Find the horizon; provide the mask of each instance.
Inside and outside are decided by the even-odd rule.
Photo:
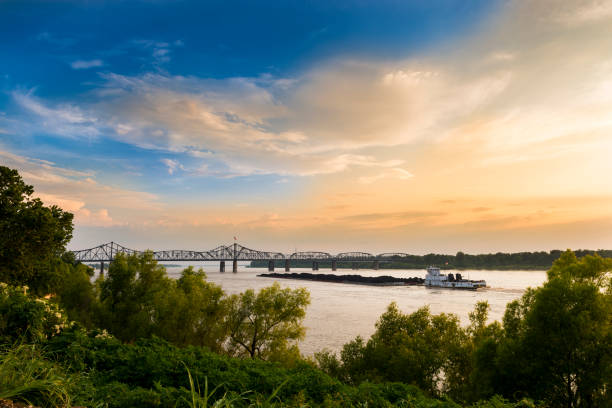
[[[87,249],[112,240],[132,249],[211,249],[236,237],[249,248],[290,253],[299,250],[390,252],[454,254],[478,254],[612,248],[612,56],[612,1],[558,2],[554,0],[518,1],[450,0],[366,3],[359,1],[316,2],[312,3],[159,1],[153,2],[8,1],[0,3],[0,35],[0,75],[0,164],[17,169],[46,205],[57,205],[75,214],[75,232],[69,250]]]
[[[285,256],[298,252],[326,252],[321,248],[312,248],[308,249],[294,248],[294,252],[289,252],[275,251],[274,248],[259,248],[241,244],[238,240],[227,244],[220,243],[214,247],[206,248],[136,248],[138,247],[128,248],[120,242],[110,241],[87,248],[74,248],[70,251],[82,251],[89,250],[111,244],[115,244],[128,249],[142,252],[145,251],[151,251],[155,252],[162,251],[181,250],[199,252],[210,251],[222,246],[229,247],[235,243],[242,247],[256,251],[263,252],[278,252]],[[421,256],[434,254],[437,255],[443,255],[454,256],[460,252],[466,255],[474,256],[487,255],[494,255],[498,253],[505,253],[501,251],[485,253],[472,253],[461,251],[454,253],[437,253],[433,252],[427,253],[414,253],[398,251],[374,252],[368,254],[376,256],[388,253],[401,253],[413,256]],[[600,248],[596,249],[580,248],[568,248],[564,249],[554,248],[549,250],[535,251],[505,252],[506,254],[525,253],[533,253],[542,252],[550,254],[556,251],[561,253],[569,250],[573,252],[585,251],[598,252],[612,251],[609,249]],[[199,262],[203,263],[208,262],[219,262],[212,260],[191,260],[179,262]],[[353,248],[353,250],[365,250],[361,252],[368,253],[367,248]],[[330,252],[331,256],[340,254],[342,252]],[[240,262],[252,262],[248,261],[240,260]],[[161,264],[168,261],[160,261]],[[299,262],[301,259],[297,259]]]

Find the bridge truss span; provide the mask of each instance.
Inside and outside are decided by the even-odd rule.
[[[329,260],[335,258],[331,254],[324,252],[310,251],[305,252],[295,252],[289,256],[289,259],[294,260]]]
[[[220,261],[220,270],[225,271],[225,261],[233,261],[233,272],[237,270],[237,261],[268,261],[268,269],[273,270],[275,266],[275,261],[284,262],[285,270],[289,271],[291,261],[312,261],[313,269],[318,270],[319,261],[329,261],[333,271],[337,266],[338,262],[352,262],[356,268],[359,262],[373,262],[374,269],[378,269],[380,262],[391,261],[411,256],[406,253],[384,253],[377,255],[365,252],[345,252],[335,255],[327,252],[315,251],[295,252],[289,255],[278,252],[257,250],[245,247],[237,243],[222,245],[207,251],[181,250],[170,250],[150,251],[155,261]],[[71,251],[76,261],[83,262],[101,262],[102,270],[105,262],[111,262],[119,254],[131,255],[144,253],[145,251],[130,249],[114,242],[110,242],[88,249]]]

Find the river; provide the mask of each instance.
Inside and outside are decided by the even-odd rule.
[[[325,348],[338,352],[345,343],[360,335],[366,339],[375,331],[375,323],[391,302],[396,302],[401,310],[406,313],[412,312],[427,304],[433,314],[444,312],[457,314],[465,326],[469,323],[468,314],[479,300],[487,300],[491,307],[489,320],[501,320],[507,303],[520,297],[526,288],[539,286],[546,280],[545,271],[503,271],[465,270],[460,272],[466,279],[485,279],[489,288],[473,291],[467,291],[444,289],[429,289],[417,286],[373,286],[281,279],[277,279],[281,286],[290,288],[305,287],[311,292],[311,303],[307,310],[304,324],[307,329],[305,339],[298,345],[303,354],[308,355]],[[264,268],[249,268],[241,264],[238,273],[227,272],[219,273],[217,264],[204,264],[192,263],[195,268],[203,267],[207,274],[208,280],[222,286],[227,293],[238,293],[250,288],[259,289],[272,284],[276,279],[255,276],[268,270]],[[376,271],[363,269],[358,271],[348,270],[338,270],[333,274],[358,274],[366,276],[388,275],[396,277],[425,277],[425,270],[382,270]],[[191,263],[186,262],[179,266],[168,266],[167,270],[170,276],[177,277],[183,268]],[[312,269],[292,268],[292,272],[312,272]],[[326,269],[322,269],[317,273],[332,273]]]

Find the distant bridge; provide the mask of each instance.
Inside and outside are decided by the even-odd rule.
[[[292,260],[311,261],[313,270],[318,270],[320,261],[331,262],[331,270],[336,270],[338,261],[353,263],[353,268],[357,269],[357,262],[371,261],[373,269],[378,269],[381,261],[390,261],[410,256],[405,253],[384,253],[376,255],[364,252],[345,252],[334,255],[326,252],[295,252],[288,255],[278,252],[261,251],[247,248],[237,243],[227,245],[222,245],[208,251],[172,250],[153,251],[153,258],[158,261],[220,261],[220,272],[225,272],[225,261],[232,261],[232,272],[237,272],[237,261],[254,261],[259,260],[268,261],[268,270],[273,271],[277,262],[284,264],[284,270],[289,272]],[[82,250],[72,251],[76,261],[85,262],[100,262],[102,273],[104,269],[104,262],[111,262],[117,254],[121,253],[129,255],[140,254],[146,252],[127,248],[114,242],[110,242],[96,247]]]

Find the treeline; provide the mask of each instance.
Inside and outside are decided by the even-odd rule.
[[[380,269],[423,269],[433,265],[445,269],[483,269],[506,270],[510,269],[537,270],[546,270],[564,253],[560,250],[552,250],[548,252],[544,251],[534,252],[502,253],[473,255],[460,252],[454,255],[439,254],[411,255],[404,257],[396,257],[389,261],[380,262]],[[372,261],[366,262],[349,262],[337,261],[337,268],[344,269],[350,269],[356,266],[361,269],[372,269]],[[612,257],[612,250],[586,250],[581,249],[573,251],[579,258],[588,255],[598,255],[602,257]],[[312,268],[312,262],[301,260],[291,260],[291,268]],[[267,261],[251,261],[250,267],[264,268],[268,266]],[[331,261],[320,260],[318,264],[320,268],[331,268]],[[284,264],[279,264],[278,267],[284,267]]]

